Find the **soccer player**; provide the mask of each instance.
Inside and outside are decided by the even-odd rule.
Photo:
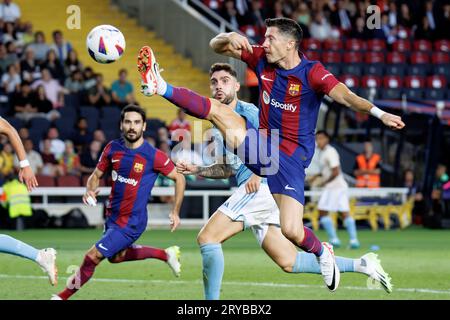
[[[49,280],[52,285],[57,285],[56,252],[53,248],[48,248],[39,250],[27,244],[8,235],[0,234],[0,252],[14,255],[28,259],[35,262],[40,266],[42,270],[48,274]],[[31,191],[38,186],[38,184],[29,162],[26,158],[26,154],[24,147],[16,130],[11,124],[4,119],[0,117],[0,133],[4,134],[8,137],[19,160],[20,168],[19,175],[19,179],[21,182],[26,184],[28,191]]]
[[[349,248],[356,249],[360,247],[357,235],[355,220],[349,214],[349,210],[348,185],[343,176],[341,170],[339,154],[334,147],[329,144],[330,137],[326,131],[321,130],[316,133],[316,141],[319,151],[317,155],[321,173],[311,178],[313,180],[321,175],[321,181],[318,187],[324,187],[319,200],[318,206],[320,217],[320,222],[327,233],[330,243],[336,247],[340,247],[341,243],[337,236],[335,227],[332,220],[327,213],[332,212],[336,212],[342,215],[344,225],[346,228],[350,238]]]
[[[320,273],[320,267],[314,254],[303,252],[298,252],[295,246],[282,235],[279,224],[279,211],[267,185],[267,179],[259,177],[251,172],[236,155],[225,149],[225,161],[208,166],[199,166],[180,161],[176,165],[178,172],[185,174],[194,174],[209,178],[223,179],[235,174],[239,188],[231,196],[212,216],[200,232],[197,239],[202,256],[204,295],[207,300],[215,300],[220,298],[220,291],[222,279],[224,272],[224,258],[222,250],[222,243],[235,235],[248,228],[252,230],[260,246],[283,271],[290,273]],[[224,104],[252,123],[255,127],[259,127],[258,112],[257,106],[238,100],[237,94],[240,86],[236,78],[236,72],[229,64],[217,63],[210,68],[210,86],[212,97]],[[361,272],[382,284],[387,292],[391,292],[392,288],[389,276],[383,269],[375,254],[369,253],[358,259],[336,257],[336,261],[341,272]],[[223,154],[224,142],[221,134],[215,129],[216,155],[220,158]]]
[[[175,181],[175,201],[173,209],[169,215],[172,232],[179,226],[179,212],[184,195],[185,185],[185,179],[183,175],[176,172],[175,166],[163,152],[153,147],[143,139],[143,134],[146,128],[146,118],[144,110],[138,106],[128,105],[122,110],[120,128],[124,137],[109,142],[103,151],[96,168],[87,181],[86,192],[83,197],[83,202],[88,205],[95,205],[98,192],[99,181],[107,171],[111,171],[112,181],[112,187],[108,205],[106,209],[107,215],[103,237],[87,252],[78,272],[71,278],[66,288],[57,295],[53,295],[52,300],[65,300],[69,298],[83,286],[92,276],[99,263],[106,258],[112,263],[117,263],[154,258],[165,261],[176,276],[180,276],[179,248],[174,246],[164,249],[138,245],[132,245],[146,229],[148,217],[146,208],[148,199],[159,172]]]
[[[211,40],[210,44],[215,52],[243,60],[258,75],[260,92],[259,107],[260,131],[249,122],[218,100],[203,97],[185,88],[174,87],[166,83],[160,74],[158,65],[150,47],[146,46],[141,49],[138,58],[138,70],[141,74],[141,92],[148,97],[157,94],[162,96],[195,117],[211,121],[224,135],[229,148],[236,150],[243,161],[258,176],[267,176],[269,188],[280,211],[281,233],[294,244],[307,252],[314,253],[319,260],[322,275],[328,288],[333,292],[338,287],[340,276],[334,257],[332,246],[319,240],[311,230],[303,225],[304,185],[305,169],[310,163],[314,149],[314,133],[318,112],[322,97],[326,94],[339,103],[358,111],[371,114],[379,118],[386,126],[399,130],[405,126],[400,117],[381,110],[368,101],[356,95],[340,82],[317,61],[310,61],[298,51],[303,31],[295,21],[286,18],[266,19],[267,29],[263,46],[251,46],[247,38],[237,33],[220,34]],[[270,154],[269,163],[265,161],[268,150]]]

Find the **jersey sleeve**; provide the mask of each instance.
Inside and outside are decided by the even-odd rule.
[[[110,156],[111,146],[111,142],[107,144],[107,145],[104,149],[100,157],[96,167],[100,170],[100,171],[105,172],[109,169],[111,162]]]
[[[328,155],[328,160],[330,168],[335,168],[340,166],[340,161],[338,152],[333,148],[334,149],[330,149]]]
[[[247,64],[249,68],[253,70],[254,71],[256,71],[256,65],[257,67],[259,61],[264,57],[264,49],[260,46],[254,45],[252,46],[253,50],[253,53],[250,53],[250,52],[246,50],[242,50],[241,55],[241,60]]]
[[[308,79],[310,84],[314,91],[320,94],[324,94],[328,95],[329,93],[339,82],[332,73],[325,69],[325,68],[322,64],[318,62],[311,68],[308,75]]]
[[[166,176],[172,171],[175,167],[173,163],[168,157],[165,153],[157,149],[154,158],[154,162],[153,167],[154,171],[162,174]]]

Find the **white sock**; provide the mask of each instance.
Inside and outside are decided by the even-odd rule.
[[[157,94],[163,97],[167,90],[167,84],[165,80],[160,76],[158,77],[157,86]]]

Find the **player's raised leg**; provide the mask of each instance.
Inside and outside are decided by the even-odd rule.
[[[307,252],[312,253],[316,256],[319,261],[322,275],[329,290],[334,291],[337,289],[340,279],[340,272],[335,261],[333,247],[329,244],[324,242],[323,245],[310,228],[303,226],[303,205],[294,198],[284,194],[272,194],[277,204],[280,211],[280,221],[281,231],[284,236],[298,247]]]
[[[0,234],[0,252],[14,255],[22,257],[31,260],[35,262],[40,266],[42,270],[48,274],[49,280],[52,285],[57,285],[56,249],[50,248],[39,250],[27,244],[8,235]]]
[[[279,227],[274,225],[269,225],[266,232],[261,245],[263,249],[282,270],[288,273],[307,273],[320,274],[321,270],[319,262],[314,254],[305,252],[298,252],[295,246],[283,236]],[[366,275],[376,282],[381,284],[383,288],[386,292],[391,293],[392,289],[391,279],[381,266],[381,263],[376,254],[372,253],[368,253],[360,258],[355,259],[337,256],[335,257],[337,265],[341,273],[350,272],[361,273]]]
[[[220,294],[222,279],[224,271],[224,258],[222,248],[222,243],[243,230],[244,226],[243,222],[237,221],[233,221],[227,216],[218,210],[213,215],[199,233],[197,239],[198,244],[199,244],[202,257],[203,274],[204,294],[206,300],[216,300],[220,299]]]
[[[158,65],[154,53],[150,47],[145,46],[139,51],[138,62],[138,70],[141,75],[141,92],[148,97],[157,94],[162,96],[177,106],[183,109],[189,114],[195,117],[211,121],[221,132],[225,136],[227,145],[231,148],[237,148],[244,141],[246,133],[246,123],[244,119],[227,106],[214,99],[202,96],[186,88],[180,87],[174,87],[169,84],[161,77]]]

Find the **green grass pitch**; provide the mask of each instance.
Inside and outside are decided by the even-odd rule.
[[[362,244],[361,249],[355,250],[340,248],[335,250],[337,256],[357,257],[369,251],[370,245],[377,245],[381,248],[377,252],[386,271],[390,273],[394,286],[393,294],[387,294],[383,290],[368,289],[365,275],[346,273],[342,275],[339,289],[334,293],[330,293],[324,286],[321,275],[299,274],[288,274],[281,271],[259,247],[251,232],[246,231],[224,243],[225,268],[224,281],[222,288],[222,299],[363,299],[450,299],[450,231],[411,228],[404,230],[380,231],[359,231],[359,237]],[[197,230],[178,230],[174,233],[164,230],[148,230],[137,243],[164,248],[175,244],[180,246],[182,251],[182,276],[176,279],[165,263],[157,260],[149,260],[116,264],[103,263],[97,268],[93,278],[72,299],[131,299],[135,300],[150,299],[203,299],[203,292],[201,270],[201,257],[195,241]],[[59,284],[52,288],[37,265],[30,261],[9,255],[0,254],[0,299],[49,299],[52,293],[56,293],[63,289],[67,278],[71,273],[66,272],[71,266],[80,264],[86,250],[101,236],[101,230],[30,230],[22,232],[1,231],[39,248],[54,246],[58,252]],[[344,244],[348,239],[344,230],[340,230],[339,235]],[[321,239],[325,239],[325,234],[321,231],[317,233]]]

